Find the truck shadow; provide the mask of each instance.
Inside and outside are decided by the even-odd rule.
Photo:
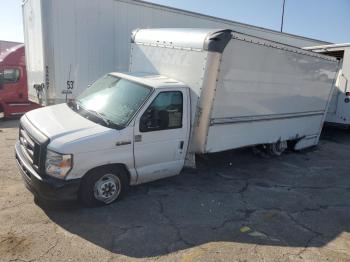
[[[332,130],[323,136],[319,147],[315,150],[309,150],[297,153],[291,152],[277,158],[262,157],[253,154],[250,149],[231,151],[205,156],[198,160],[198,170],[186,170],[179,176],[131,188],[127,197],[116,203],[106,207],[93,209],[85,209],[76,204],[65,206],[42,207],[50,219],[66,230],[112,252],[132,257],[140,258],[158,256],[212,242],[221,241],[276,246],[305,247],[320,247],[335,239],[341,232],[350,232],[350,163],[344,159],[344,155],[350,155],[350,132],[341,130]]]

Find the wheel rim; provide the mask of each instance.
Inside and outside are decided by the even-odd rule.
[[[281,141],[271,145],[270,149],[272,154],[275,155],[281,155],[287,148],[287,141]]]
[[[101,177],[98,181],[95,182],[94,189],[94,197],[98,200],[103,202],[107,204],[112,202],[117,199],[120,193],[121,189],[121,182],[119,178],[116,175],[112,174],[105,174],[105,175]]]

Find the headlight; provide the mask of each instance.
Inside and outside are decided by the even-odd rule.
[[[47,174],[57,178],[64,179],[65,177],[71,169],[72,167],[72,155],[68,154],[61,154],[48,150],[47,151],[45,166],[45,170]]]

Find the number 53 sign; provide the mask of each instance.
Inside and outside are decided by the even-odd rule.
[[[67,88],[68,90],[72,90],[74,87],[74,81],[67,81]]]

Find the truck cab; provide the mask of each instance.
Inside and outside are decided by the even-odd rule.
[[[39,107],[37,104],[28,101],[27,78],[25,63],[25,54],[24,45],[19,45],[14,47],[8,51],[1,54],[0,59],[0,118],[8,118],[17,116],[21,115],[30,110]]]
[[[50,199],[70,199],[79,197],[81,201],[87,205],[107,204],[113,202],[125,191],[128,186],[147,182],[162,178],[179,174],[184,165],[188,145],[190,129],[190,103],[189,88],[177,81],[163,76],[138,73],[137,74],[111,73],[101,78],[74,100],[67,103],[34,110],[23,116],[20,122],[19,140],[16,144],[16,158],[26,184],[29,189],[43,198]]]

